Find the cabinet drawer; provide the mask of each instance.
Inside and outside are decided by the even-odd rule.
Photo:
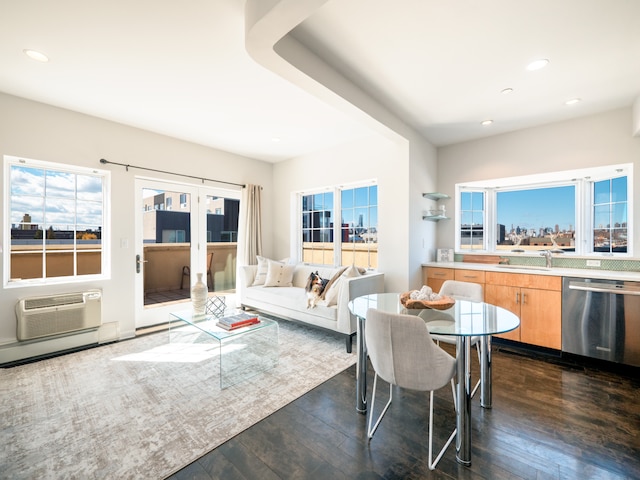
[[[485,284],[485,272],[476,270],[468,270],[456,269],[454,277],[456,281],[462,281]]]
[[[448,268],[430,267],[426,267],[426,277],[430,278],[442,280],[454,280],[454,269]]]
[[[495,272],[486,272],[485,281],[488,284],[501,285],[505,285],[546,290],[561,291],[562,285],[562,277],[556,276],[539,275],[531,274],[522,274]]]

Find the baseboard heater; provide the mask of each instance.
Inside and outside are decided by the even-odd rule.
[[[22,298],[16,305],[17,327],[17,337],[19,341],[25,341],[98,328],[102,324],[101,290],[96,290],[36,297]]]

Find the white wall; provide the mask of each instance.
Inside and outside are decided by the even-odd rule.
[[[640,157],[640,138],[632,136],[632,112],[630,107],[604,113],[527,129],[445,147],[438,149],[438,186],[441,191],[454,196],[456,183],[592,167],[625,163],[633,163],[636,167],[634,173],[634,210],[633,227],[634,249],[636,257],[640,252],[640,210],[637,199],[640,193],[640,171],[637,167]],[[438,244],[454,246],[454,225],[453,221],[438,223]],[[448,201],[447,210],[454,212],[453,199]]]
[[[94,287],[103,289],[103,322],[118,322],[121,337],[133,335],[134,331],[135,222],[134,217],[134,179],[136,175],[188,182],[188,179],[131,169],[128,173],[123,167],[99,164],[101,158],[115,162],[208,177],[236,183],[253,183],[263,185],[264,216],[263,221],[265,249],[271,250],[272,244],[272,164],[239,156],[85,115],[0,93],[0,154],[112,170],[112,214],[111,237],[113,248],[110,280],[81,284],[1,289],[0,295],[0,345],[16,341],[16,324],[14,305],[19,297],[56,293]],[[0,234],[4,235],[7,222],[3,215],[0,225]],[[120,239],[129,239],[129,248],[120,248]],[[0,347],[0,362],[9,361],[2,357]]]

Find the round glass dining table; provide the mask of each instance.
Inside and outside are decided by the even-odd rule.
[[[349,310],[357,317],[357,335],[358,357],[356,385],[356,410],[361,413],[366,413],[367,409],[366,387],[367,353],[364,337],[367,311],[371,308],[390,313],[418,315],[423,318],[430,333],[455,337],[457,365],[456,380],[456,393],[458,409],[456,413],[457,434],[456,439],[456,457],[458,462],[464,465],[471,465],[471,383],[470,350],[472,337],[478,337],[480,342],[481,363],[481,406],[491,409],[491,335],[508,332],[517,328],[521,323],[517,315],[503,308],[491,304],[457,299],[451,308],[444,310],[425,309],[421,310],[410,310],[401,305],[399,293],[383,293],[360,296],[349,302]]]

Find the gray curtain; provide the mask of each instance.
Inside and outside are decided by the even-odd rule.
[[[242,189],[241,208],[239,223],[237,261],[237,266],[246,265],[252,265],[257,263],[256,255],[262,255],[262,239],[261,216],[261,194],[262,186],[248,184]]]

